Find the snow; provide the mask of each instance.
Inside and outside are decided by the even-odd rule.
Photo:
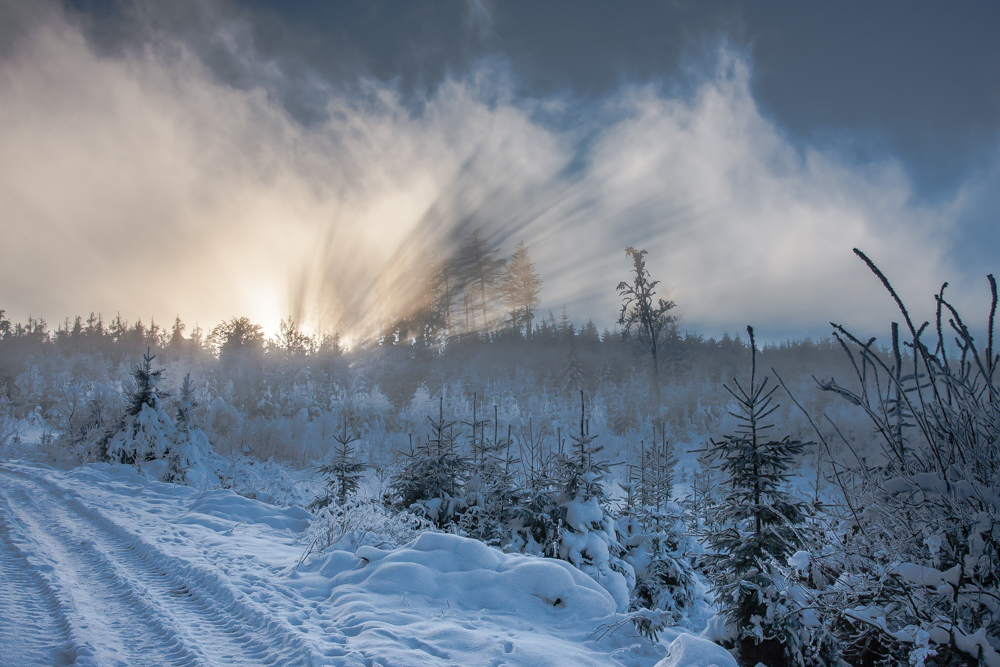
[[[0,462],[0,564],[4,574],[0,597],[0,646],[11,646],[22,635],[47,637],[45,642],[18,641],[17,664],[159,664],[406,665],[610,665],[690,667],[735,665],[724,649],[676,629],[664,634],[673,642],[656,645],[640,638],[616,611],[616,601],[602,585],[566,561],[503,552],[476,541],[449,534],[425,531],[409,544],[390,550],[363,543],[354,552],[330,550],[306,557],[311,515],[299,506],[279,507],[223,489],[200,490],[147,478],[128,465],[92,464],[66,471],[22,463]]]
[[[668,656],[659,662],[655,667],[737,667],[737,662],[729,652],[711,641],[688,634],[682,634],[672,641],[668,650]]]

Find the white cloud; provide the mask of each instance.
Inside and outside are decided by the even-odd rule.
[[[232,315],[247,315],[273,330],[283,313],[328,317],[364,330],[374,295],[368,291],[385,260],[420,237],[441,244],[450,231],[482,225],[511,247],[524,238],[545,278],[544,307],[568,306],[573,317],[611,323],[617,311],[614,285],[627,274],[626,244],[648,248],[650,268],[692,331],[737,331],[752,321],[764,337],[823,331],[829,319],[881,330],[892,305],[850,250],[864,248],[916,303],[929,304],[941,281],[965,277],[948,260],[950,228],[960,204],[922,205],[893,161],[857,167],[827,153],[795,147],[754,105],[747,62],[722,49],[716,71],[685,97],[672,97],[653,86],[625,88],[596,108],[582,103],[518,98],[503,66],[485,64],[461,80],[446,82],[414,112],[390,87],[367,81],[350,94],[328,93],[329,119],[307,127],[294,120],[265,88],[238,89],[219,82],[182,42],[163,37],[144,50],[103,57],[56,11],[0,59],[0,241],[6,250],[0,276],[9,316],[45,315],[52,320],[92,310],[167,321],[176,313],[207,328]],[[243,35],[236,55],[265,82],[278,79],[273,62],[256,63]]]

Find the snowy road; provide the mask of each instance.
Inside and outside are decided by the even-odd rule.
[[[310,652],[296,632],[219,579],[159,550],[81,499],[79,495],[36,475],[0,466],[0,630],[1,664],[8,665],[74,664],[121,665],[291,665],[311,663]]]
[[[200,490],[148,480],[126,465],[91,464],[63,471],[31,463],[0,461],[0,667],[63,665],[101,666],[188,665],[331,665],[339,667],[563,667],[651,667],[665,656],[667,647],[642,641],[626,623],[618,633],[605,631],[620,622],[611,596],[589,577],[562,561],[505,553],[469,539],[441,533],[423,533],[410,544],[388,551],[365,545],[355,551],[326,551],[302,562],[311,515],[300,507],[278,507],[222,489]],[[697,667],[701,662],[687,660],[666,665]]]

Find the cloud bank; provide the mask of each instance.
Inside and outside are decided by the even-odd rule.
[[[721,46],[706,73],[677,93],[657,84],[627,86],[601,101],[522,97],[502,60],[485,61],[418,100],[404,100],[391,85],[365,79],[346,93],[311,81],[308,95],[323,95],[324,117],[304,125],[283,104],[281,64],[256,58],[237,21],[214,25],[216,45],[249,76],[238,87],[221,79],[199,49],[170,32],[155,32],[139,46],[108,53],[95,48],[74,19],[49,6],[22,21],[24,30],[0,49],[0,242],[0,289],[8,316],[44,315],[51,322],[94,311],[168,323],[176,315],[207,328],[233,315],[246,315],[272,332],[284,315],[356,337],[373,331],[379,279],[391,259],[417,247],[444,252],[471,228],[482,229],[507,252],[524,239],[544,279],[542,310],[566,307],[574,318],[611,326],[618,310],[614,286],[628,275],[624,246],[644,247],[664,295],[677,301],[683,329],[715,335],[754,323],[763,338],[824,334],[830,319],[881,333],[892,314],[891,302],[850,250],[862,247],[896,283],[905,299],[926,307],[944,279],[963,291],[971,278],[951,259],[953,228],[972,198],[968,187],[947,202],[923,203],[895,161],[855,164],[823,150],[793,145],[754,103],[749,58]],[[979,306],[982,277],[971,275]]]

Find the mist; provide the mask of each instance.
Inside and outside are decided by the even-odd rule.
[[[930,203],[918,197],[903,167],[891,156],[859,164],[829,148],[794,143],[754,101],[751,55],[722,43],[680,82],[629,83],[599,100],[524,96],[504,58],[485,59],[418,96],[401,94],[393,83],[361,78],[350,88],[302,79],[298,96],[320,97],[321,116],[308,122],[292,111],[281,62],[258,57],[237,20],[221,20],[208,31],[244,75],[240,86],[225,81],[185,34],[156,30],[141,45],[110,51],[95,48],[78,20],[52,5],[28,13],[0,57],[0,180],[3,306],[13,319],[42,315],[52,322],[91,311],[168,322],[176,315],[206,327],[243,314],[272,333],[288,315],[314,330],[338,330],[349,339],[370,336],[376,328],[376,285],[404,282],[419,262],[398,259],[447,254],[474,228],[509,254],[520,240],[527,244],[543,281],[541,313],[566,307],[576,320],[611,326],[619,308],[614,286],[628,274],[625,246],[644,247],[663,296],[677,301],[681,329],[714,335],[759,322],[762,338],[825,335],[830,319],[863,331],[881,329],[893,305],[850,250],[860,247],[894,280],[905,301],[926,305],[946,279],[962,294],[985,294],[985,281],[954,260],[955,223],[987,195],[976,183]]]

